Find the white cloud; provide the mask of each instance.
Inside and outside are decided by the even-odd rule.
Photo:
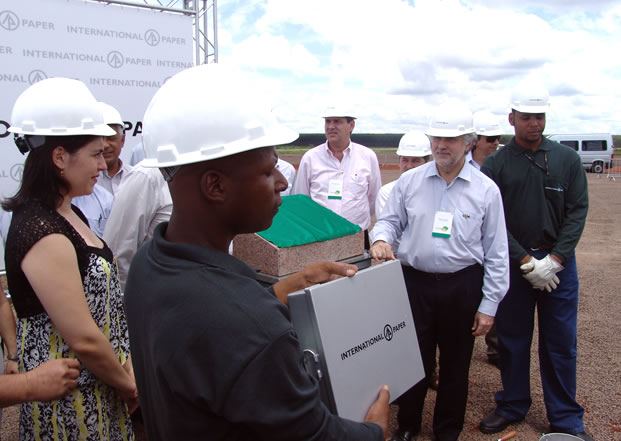
[[[264,68],[286,70],[293,72],[309,72],[319,67],[319,62],[303,45],[289,42],[283,35],[276,36],[263,34],[265,35],[252,35],[247,39],[233,47],[232,53],[231,62],[235,64],[247,66],[251,68]]]
[[[319,111],[337,96],[347,96],[358,111],[357,131],[404,131],[426,125],[430,108],[450,96],[466,101],[474,111],[488,109],[505,119],[510,88],[528,75],[540,77],[550,88],[555,112],[549,123],[555,130],[573,127],[573,131],[599,130],[621,132],[615,104],[621,97],[621,42],[621,5],[613,1],[575,1],[557,0],[545,2],[526,0],[498,0],[493,7],[481,0],[416,0],[415,6],[404,0],[341,0],[336,2],[329,0],[256,0],[225,9],[221,6],[220,30],[222,59],[242,65],[271,80],[273,97],[281,100],[277,107],[293,127],[303,131],[322,131]],[[584,106],[596,107],[597,111],[586,111]]]

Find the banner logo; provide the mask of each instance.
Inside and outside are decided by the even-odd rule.
[[[107,61],[110,66],[115,69],[117,69],[123,66],[124,62],[124,58],[122,54],[120,52],[116,51],[111,51],[108,55],[107,57]]]
[[[0,138],[4,138],[10,136],[11,133],[7,131],[10,126],[10,124],[6,121],[0,120],[0,131]]]
[[[8,10],[0,12],[0,26],[5,29],[9,31],[16,30],[19,26],[19,18],[16,14]]]
[[[144,38],[147,44],[151,46],[157,46],[160,42],[160,36],[158,32],[156,30],[152,29],[148,29],[145,33],[145,34]]]
[[[21,182],[23,173],[24,165],[20,163],[13,165],[10,170],[10,175],[13,180],[17,182]]]
[[[28,80],[31,85],[40,81],[48,78],[47,74],[41,70],[34,70],[29,73]]]
[[[372,346],[379,343],[391,341],[394,338],[395,334],[406,327],[406,323],[403,321],[395,325],[387,324],[383,327],[383,332],[376,335],[348,349],[341,353],[341,360],[345,360],[368,349]]]
[[[384,337],[386,340],[387,341],[391,341],[393,337],[393,332],[392,327],[390,324],[386,324],[384,327]]]

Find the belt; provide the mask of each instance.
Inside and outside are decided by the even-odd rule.
[[[477,263],[464,268],[458,271],[449,273],[431,273],[418,270],[412,267],[406,265],[402,265],[405,271],[412,271],[422,276],[430,278],[436,280],[443,280],[450,279],[457,276],[462,275],[470,271],[475,270],[482,268],[480,264]]]

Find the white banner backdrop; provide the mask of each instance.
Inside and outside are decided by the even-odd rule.
[[[69,77],[83,81],[99,101],[103,101],[117,108],[125,121],[126,141],[122,157],[128,160],[133,146],[140,141],[143,114],[153,94],[173,74],[193,65],[193,17],[138,8],[73,0],[27,0],[29,1],[0,2],[0,199],[13,195],[20,182],[24,159],[13,142],[13,135],[8,132],[12,107],[19,94],[33,83],[49,77]],[[4,250],[1,249],[0,268],[4,268]]]

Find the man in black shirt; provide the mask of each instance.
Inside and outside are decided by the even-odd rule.
[[[530,373],[530,351],[533,332],[535,307],[539,323],[539,352],[541,376],[545,402],[551,431],[573,434],[586,441],[593,441],[585,432],[582,417],[585,410],[575,401],[576,383],[578,280],[574,251],[583,230],[588,208],[587,181],[579,156],[571,149],[543,137],[549,98],[545,87],[530,83],[522,83],[513,90],[509,121],[516,131],[511,142],[485,160],[482,171],[495,181],[502,194],[508,233],[510,261],[510,289],[498,308],[496,319],[503,390],[496,393],[496,410],[481,421],[479,428],[484,433],[497,433],[512,423],[524,419],[531,404],[529,377]]]
[[[315,264],[267,289],[259,286],[252,269],[227,253],[230,243],[236,234],[262,231],[270,226],[281,202],[280,192],[287,188],[287,181],[276,167],[277,156],[273,145],[292,142],[298,135],[274,122],[268,112],[259,110],[248,82],[218,64],[193,67],[174,76],[156,93],[145,115],[143,136],[146,153],[145,165],[164,167],[173,201],[171,220],[158,226],[151,241],[138,251],[131,265],[125,295],[133,362],[148,440],[272,440],[276,441],[317,440],[383,440],[389,415],[387,386],[382,387],[378,400],[371,408],[364,424],[346,420],[332,414],[320,400],[318,384],[304,369],[303,355],[285,305],[287,294],[338,275],[352,276],[356,268],[350,265],[331,263]]]

